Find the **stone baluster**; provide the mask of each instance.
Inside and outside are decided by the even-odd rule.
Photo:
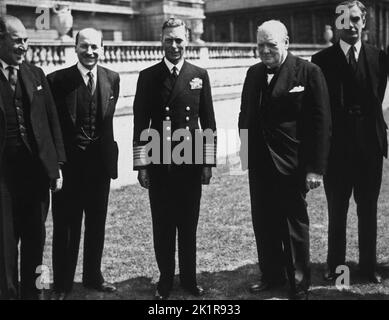
[[[47,47],[46,53],[47,51],[46,59],[47,65],[52,66],[53,64],[53,53],[54,47]]]
[[[61,64],[60,57],[60,55],[58,54],[61,49],[60,47],[53,47],[53,63],[54,65],[58,65]]]
[[[33,53],[32,63],[36,65],[39,64],[40,60],[39,54],[40,50],[40,47],[36,47]]]
[[[61,48],[60,48],[58,52],[59,54],[59,58],[58,63],[60,64],[64,64],[66,61],[65,53],[65,49],[63,47]]]

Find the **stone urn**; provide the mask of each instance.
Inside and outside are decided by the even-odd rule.
[[[323,37],[327,46],[331,46],[332,44],[331,40],[332,40],[334,35],[333,32],[332,27],[330,25],[326,25],[325,27],[325,31],[324,32]]]
[[[64,5],[61,4],[53,6],[53,10],[54,15],[53,18],[53,25],[57,31],[59,36],[58,39],[59,39],[65,42],[66,41],[72,41],[72,39],[68,34],[71,29],[72,29],[73,23],[73,19],[69,5]]]
[[[203,21],[200,19],[193,19],[191,22],[191,26],[192,42],[199,44],[204,44],[204,42],[201,38],[202,35],[204,31],[203,26]]]

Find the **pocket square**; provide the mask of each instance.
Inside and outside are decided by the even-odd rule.
[[[40,84],[37,88],[37,91],[42,90],[42,86]]]
[[[190,84],[191,90],[200,89],[202,88],[202,83],[203,85],[202,79],[198,78],[193,78],[190,82]]]
[[[293,88],[288,92],[291,93],[302,92],[306,89],[305,88],[304,86],[297,86]]]

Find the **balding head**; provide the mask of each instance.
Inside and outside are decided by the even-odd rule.
[[[28,40],[27,36],[27,32],[22,22],[18,18],[8,15],[0,17],[0,58],[8,64],[11,65],[17,65],[21,64],[24,60],[25,54],[27,50],[28,46],[27,42]]]
[[[10,29],[12,30],[16,28],[20,29],[20,30],[24,29],[25,31],[25,28],[21,20],[14,16],[8,15],[3,15],[5,16],[0,16],[0,39],[4,38],[4,36],[8,33]]]
[[[103,46],[103,42],[102,33],[99,31],[93,28],[85,28],[81,30],[76,34],[75,43],[77,46],[80,36],[84,37],[88,37],[91,38],[96,37],[100,39],[101,46]]]
[[[270,20],[263,23],[258,27],[257,31],[258,35],[260,33],[271,33],[276,36],[280,38],[280,40],[284,41],[289,38],[288,37],[288,32],[286,26],[281,22],[277,20]]]
[[[274,20],[270,20],[265,22],[258,27],[257,34],[258,51],[262,62],[270,68],[279,67],[282,63],[286,57],[289,44],[289,40],[288,33],[287,29],[284,24],[279,21]]]
[[[91,28],[87,28],[80,31],[76,36],[76,47],[75,49],[79,60],[82,65],[86,68],[92,70],[98,61],[99,56],[103,54],[102,43],[103,42],[101,33],[95,29]]]

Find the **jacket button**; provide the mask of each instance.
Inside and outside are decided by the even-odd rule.
[[[191,120],[190,119],[188,116],[184,119],[187,121]]]
[[[168,126],[167,128],[166,126],[166,130],[169,131],[172,129]]]
[[[170,119],[170,116],[166,116],[165,120],[168,121],[170,121],[171,117]]]
[[[171,141],[171,137],[167,137],[167,141]]]
[[[190,107],[188,105],[186,108],[186,111],[190,111]]]
[[[189,126],[185,126],[187,127],[184,129],[189,130],[190,129]]]
[[[170,108],[168,106],[164,109],[167,111],[170,111]]]

